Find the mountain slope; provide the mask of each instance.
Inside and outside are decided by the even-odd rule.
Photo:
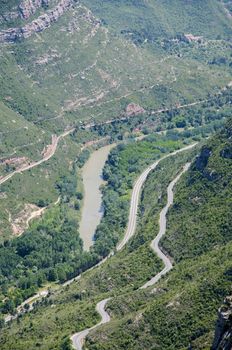
[[[232,123],[230,120],[223,132],[216,136],[203,147],[201,153],[192,167],[186,180],[178,189],[175,204],[169,215],[169,222],[172,223],[162,244],[165,250],[177,261],[187,258],[197,256],[211,249],[216,246],[224,244],[232,239],[231,219],[232,203],[231,193],[232,185]]]
[[[84,0],[85,4],[92,9],[103,22],[112,27],[118,32],[123,32],[124,34],[131,35],[136,41],[141,43],[147,40],[154,43],[157,39],[176,36],[177,33],[191,33],[197,36],[203,36],[208,38],[215,39],[215,33],[220,36],[229,38],[231,32],[230,19],[226,18],[224,9],[220,1],[214,0],[205,1],[201,0],[194,1],[176,0],[172,1],[164,0],[160,1],[156,0],[148,0],[150,1],[138,0],[131,1],[115,0],[105,1],[99,0],[95,1],[89,0]],[[214,34],[211,29],[212,27],[216,28]]]
[[[14,313],[14,306],[19,304],[45,282],[64,281],[91,266],[113,246],[103,243],[108,228],[102,222],[97,233],[102,239],[91,257],[85,254],[77,232],[80,206],[77,196],[81,187],[80,170],[89,153],[84,150],[88,141],[111,137],[110,143],[142,130],[146,133],[162,130],[167,133],[167,142],[171,145],[180,139],[189,142],[191,136],[198,140],[220,126],[224,118],[231,115],[232,68],[231,45],[231,20],[221,1],[213,0],[186,1],[182,0],[80,1],[59,0],[0,1],[0,152],[0,177],[10,173],[21,164],[41,160],[57,136],[74,129],[65,139],[61,138],[53,157],[46,162],[13,177],[0,187],[0,225],[1,258],[4,271],[0,282],[2,291],[0,308]],[[143,193],[137,234],[124,251],[114,256],[102,267],[86,273],[80,281],[66,288],[57,288],[57,292],[47,297],[35,311],[4,329],[1,336],[1,348],[14,350],[37,347],[44,350],[64,348],[68,337],[78,329],[91,325],[98,319],[94,309],[96,302],[108,296],[115,297],[109,305],[113,321],[97,335],[91,334],[86,345],[91,349],[137,349],[142,344],[145,349],[174,346],[181,350],[191,344],[192,348],[207,348],[212,339],[216,310],[225,296],[229,295],[231,266],[231,120],[223,132],[209,141],[177,189],[176,201],[168,217],[168,233],[162,244],[176,262],[175,270],[157,286],[158,290],[141,292],[136,289],[160,269],[161,264],[149,248],[149,243],[157,230],[158,213],[165,201],[166,186],[189,156],[165,162],[148,180]],[[124,164],[111,172],[111,183],[120,187],[114,198],[127,202],[133,177],[140,166],[133,143],[116,155]],[[48,209],[41,221],[34,223],[26,234],[12,241],[14,223],[29,209]],[[108,221],[120,225],[116,232],[111,232],[114,239],[123,231],[120,221],[109,215]],[[117,201],[112,201],[110,193],[105,203],[118,214]],[[165,151],[156,138],[150,139],[161,153]],[[114,173],[119,174],[122,186],[115,180]],[[176,128],[184,132],[180,137]]]
[[[113,299],[108,305],[112,318],[112,322],[88,336],[86,348],[95,350],[102,349],[138,349],[142,348],[147,349],[182,349],[189,346],[193,349],[208,349],[212,343],[217,315],[217,310],[226,296],[230,293],[232,264],[231,227],[231,217],[228,213],[230,207],[232,195],[231,176],[231,119],[224,130],[207,143],[187,174],[176,188],[176,200],[168,218],[169,231],[163,241],[164,243],[169,242],[170,250],[176,262],[174,270],[147,293],[137,292],[126,294]],[[213,190],[218,187],[218,178],[205,177],[202,173],[195,176],[206,148],[210,148],[211,152],[207,167],[204,161],[203,172],[210,168],[210,163],[218,171],[223,188],[218,191]],[[191,209],[189,198],[194,194],[196,183],[201,189],[197,194],[204,196],[204,202],[201,206],[202,211],[205,212],[204,203],[208,204],[212,211],[217,207],[213,214],[213,221],[210,214],[203,217],[197,211]],[[152,178],[150,178],[142,203],[151,203],[152,197]],[[152,218],[148,211],[144,219],[143,231],[146,231],[146,226],[152,229]],[[189,222],[197,222],[197,229],[193,230],[190,237],[189,232],[192,227]],[[195,232],[200,232],[203,236],[201,245],[197,236],[193,237]],[[170,239],[172,232],[178,232],[180,238]],[[176,229],[176,223],[180,220],[183,224]],[[184,208],[185,216],[181,214],[180,208]],[[213,232],[215,232],[212,244],[210,239]],[[207,232],[204,228],[208,224]],[[213,205],[210,199],[214,198]],[[188,180],[194,178],[195,182]]]
[[[184,349],[191,343],[192,349],[209,349],[213,340],[217,311],[225,296],[229,295],[231,286],[231,258],[232,251],[231,242],[226,243],[220,243],[210,251],[202,253],[199,257],[184,259],[176,264],[173,270],[155,286],[147,290],[141,290],[137,289],[160,269],[160,265],[149,246],[151,241],[158,230],[157,220],[159,212],[165,203],[167,185],[187,160],[193,159],[193,155],[182,155],[176,158],[167,160],[159,166],[155,172],[149,176],[143,191],[138,229],[134,238],[122,252],[116,254],[100,267],[84,274],[80,280],[65,288],[61,288],[47,299],[31,313],[24,316],[18,324],[14,322],[8,329],[3,330],[1,340],[4,349],[15,349],[15,343],[19,349],[23,349],[26,343],[29,350],[36,341],[41,349],[53,348],[59,349],[67,337],[76,332],[97,323],[96,316],[93,312],[98,301],[110,296],[113,297],[107,306],[112,318],[110,323],[90,334],[87,340],[86,349],[141,349],[141,345],[145,349]],[[208,143],[223,147],[230,144],[230,139],[225,131]],[[185,187],[188,178],[194,171],[195,162],[189,172],[182,180],[179,187]],[[124,157],[131,154],[122,150],[124,156],[120,161],[125,162]],[[40,338],[41,331],[46,328],[43,339]],[[220,155],[216,152],[215,159],[219,159]],[[55,327],[48,327],[52,323]],[[228,175],[225,170],[224,177]],[[176,188],[175,195],[179,193]],[[171,223],[168,218],[169,228]],[[51,309],[50,304],[55,305]],[[228,160],[223,157],[222,161]],[[58,324],[54,325],[55,319]]]
[[[25,1],[1,1],[1,10],[4,18],[0,22],[1,33],[7,28],[22,28],[43,16],[43,20],[52,14],[54,21],[42,27],[32,27],[30,35],[20,29],[21,37],[11,41],[0,43],[0,100],[4,110],[0,110],[1,134],[0,142],[2,163],[0,168],[1,176],[12,171],[15,163],[25,160],[32,162],[41,158],[43,150],[51,144],[53,134],[59,135],[74,127],[76,136],[66,137],[70,150],[70,163],[75,160],[74,154],[79,152],[82,142],[94,140],[99,137],[113,135],[112,128],[117,128],[113,138],[122,138],[125,132],[148,127],[170,128],[180,125],[195,127],[216,122],[220,124],[230,108],[231,90],[231,44],[226,35],[230,31],[231,23],[224,14],[220,3],[212,0],[193,6],[192,2],[184,3],[180,0],[170,3],[165,1],[127,2],[72,2],[66,7],[67,1],[45,1],[36,0],[31,2]],[[50,199],[57,193],[55,179],[62,177],[64,172],[58,165],[61,153],[56,153],[58,162],[51,158],[53,173],[48,182],[44,168],[34,168],[33,176],[39,175],[40,181],[38,188],[43,183],[44,190]],[[24,209],[21,191],[14,199],[14,205],[9,206],[8,202],[1,206],[1,215],[4,221],[3,229],[5,237],[12,234],[9,221],[9,213],[18,215]],[[120,22],[125,20],[129,26],[135,27],[138,33],[142,33],[146,24],[152,22],[151,34],[152,46],[149,40],[142,45],[130,35],[124,35],[124,25]],[[186,21],[193,23],[201,32],[204,38],[200,41],[190,41],[184,36]],[[210,26],[196,24],[203,14],[209,16],[221,35],[221,39],[216,37]],[[119,120],[117,125],[110,125],[84,130],[83,124],[91,125],[109,121],[114,119]],[[26,205],[37,204],[41,198],[35,190],[36,195],[30,196],[28,185],[25,189],[27,198],[34,198]],[[19,186],[14,178],[7,188],[7,192],[14,192]],[[28,173],[22,173],[22,183],[32,183]],[[57,16],[55,10],[59,4],[62,8]],[[113,20],[107,24],[103,20],[108,16]],[[171,15],[172,8],[175,14],[179,10],[180,17]],[[127,21],[127,12],[133,17]],[[165,28],[159,34],[158,28]],[[17,212],[12,213],[12,206]]]

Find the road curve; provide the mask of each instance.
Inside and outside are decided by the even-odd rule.
[[[138,207],[139,199],[140,192],[143,185],[146,180],[149,173],[156,168],[160,161],[184,151],[194,148],[198,143],[194,143],[171,153],[161,158],[154,163],[145,170],[140,176],[136,182],[133,188],[130,209],[127,231],[123,239],[117,247],[117,251],[120,251],[134,234],[135,232]],[[178,181],[184,172],[188,170],[190,163],[187,163],[183,169],[173,181],[169,185],[167,190],[168,194],[168,198],[166,206],[163,209],[160,214],[160,219],[159,221],[160,229],[159,233],[153,241],[152,240],[151,246],[157,255],[161,258],[165,265],[165,268],[140,288],[143,289],[156,283],[161,277],[163,275],[172,269],[172,264],[169,258],[159,249],[158,244],[161,238],[166,232],[166,215],[170,206],[173,204],[173,189],[175,185]],[[96,309],[102,318],[101,322],[91,328],[86,329],[71,336],[72,345],[74,349],[78,350],[82,350],[83,345],[85,339],[89,332],[96,328],[102,324],[110,322],[110,318],[109,314],[105,310],[105,306],[110,298],[103,300],[97,304]],[[104,262],[109,258],[107,256],[104,260]],[[101,265],[103,262],[102,260],[98,265]],[[113,254],[111,252],[110,256]]]
[[[171,153],[161,158],[148,167],[140,176],[135,183],[134,187],[133,188],[131,199],[129,216],[127,228],[125,235],[121,242],[119,243],[117,247],[117,251],[120,251],[134,234],[136,229],[137,214],[141,189],[146,180],[149,173],[156,168],[161,161],[167,158],[175,155],[181,152],[194,148],[197,144],[198,143],[194,143],[194,144],[189,145]]]
[[[27,311],[29,311],[33,310],[34,306],[33,306],[35,301],[36,302],[37,300],[47,296],[49,292],[48,290],[42,290],[35,295],[31,297],[26,300],[16,308],[17,312],[15,315],[8,315],[4,318],[5,322],[6,323],[7,323],[16,319],[17,319],[18,316],[23,314]],[[27,303],[29,306],[28,310],[24,308]]]
[[[99,302],[96,307],[96,311],[100,314],[101,318],[102,318],[100,322],[94,326],[90,328],[84,330],[75,334],[71,337],[72,344],[74,349],[78,350],[82,350],[83,345],[86,337],[89,333],[91,331],[97,327],[110,321],[110,317],[108,313],[105,311],[105,307],[110,298],[106,299],[105,299]]]
[[[167,202],[166,206],[163,208],[160,214],[159,223],[159,227],[160,227],[158,235],[155,238],[151,243],[151,247],[158,257],[163,261],[165,268],[157,274],[151,279],[143,285],[140,289],[144,289],[155,284],[160,278],[171,270],[173,266],[171,261],[168,256],[165,255],[159,247],[159,243],[166,231],[166,226],[167,220],[166,216],[170,207],[173,203],[174,194],[173,193],[173,189],[176,184],[184,173],[188,170],[191,164],[192,163],[187,163],[183,168],[183,169],[178,175],[169,185],[167,189],[167,196],[168,194]]]
[[[25,165],[9,174],[1,178],[0,179],[0,185],[4,183],[14,176],[15,174],[19,173],[19,174],[25,171],[35,167],[45,162],[51,158],[52,157],[53,157],[56,151],[58,144],[60,140],[68,135],[76,129],[73,128],[68,130],[67,130],[56,138],[53,145],[52,146],[50,152],[48,152],[48,154],[40,160],[32,163],[28,165]]]

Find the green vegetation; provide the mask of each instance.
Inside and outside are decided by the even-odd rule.
[[[172,140],[172,135],[170,138],[165,136],[153,136],[148,136],[145,140],[136,142],[131,141],[128,145],[122,144],[112,150],[107,161],[103,171],[103,177],[107,182],[107,186],[103,190],[103,198],[104,214],[100,224],[97,228],[95,235],[95,241],[94,250],[105,257],[116,245],[125,232],[129,213],[129,207],[131,190],[136,177],[141,173],[144,168],[165,154],[173,151],[181,147],[183,140],[181,136],[176,136],[175,141]]]
[[[102,20],[104,24],[114,28],[115,31],[120,32],[132,37],[135,42],[140,44],[147,40],[151,42],[157,41],[161,38],[168,37],[175,37],[177,33],[191,33],[194,35],[202,35],[208,38],[215,38],[215,32],[219,36],[228,38],[231,34],[231,29],[229,19],[226,19],[222,4],[216,0],[203,1],[199,0],[187,2],[183,0],[175,0],[171,2],[167,0],[162,1],[154,0],[149,1],[135,0],[108,0],[110,1],[99,0],[95,1],[91,0],[83,0]],[[213,26],[216,32],[211,31]]]
[[[77,282],[64,288],[60,288],[56,291],[52,292],[48,299],[46,299],[36,306],[35,310],[19,318],[19,322],[14,322],[2,332],[2,338],[0,339],[3,349],[13,349],[15,345],[12,335],[17,339],[17,346],[19,350],[24,348],[26,343],[29,349],[33,349],[35,343],[39,343],[39,348],[44,349],[60,349],[63,342],[63,337],[96,323],[96,318],[93,317],[94,312],[94,308],[97,302],[109,295],[117,295],[137,289],[141,285],[160,270],[161,266],[160,262],[149,249],[150,238],[147,237],[146,244],[141,246],[138,242],[130,245],[120,253],[113,256],[105,263],[100,267],[88,272],[82,274],[82,278]],[[154,193],[154,215],[157,216],[164,202],[167,184],[185,162],[193,156],[186,153],[176,157],[172,157],[162,162],[156,172],[157,186],[162,189],[164,197],[162,203],[159,199],[158,193]],[[53,322],[58,322],[56,330],[54,333],[54,327],[47,327],[48,324],[53,324]],[[141,142],[141,148],[147,151],[149,142],[146,141],[143,146]],[[126,157],[131,157],[131,152],[124,152],[124,161],[126,164]],[[165,172],[166,166],[169,166],[170,172]],[[143,231],[139,228],[137,238]],[[133,149],[132,144],[127,146],[132,151]],[[154,232],[150,232],[150,237],[154,237]],[[155,144],[151,142],[151,147]]]
[[[55,208],[48,211],[44,218],[34,225],[18,239],[12,241],[5,241],[0,249],[1,269],[1,279],[0,284],[2,293],[7,299],[2,305],[2,312],[14,312],[14,306],[18,305],[25,299],[32,294],[47,281],[57,281],[62,282],[76,276],[95,264],[110,253],[124,233],[127,224],[131,189],[135,179],[145,166],[150,164],[164,154],[181,147],[183,141],[180,136],[178,141],[172,141],[167,136],[150,136],[144,141],[133,142],[127,145],[120,145],[112,151],[104,170],[104,177],[108,184],[103,191],[104,216],[101,223],[98,227],[95,236],[96,243],[91,249],[90,253],[83,252],[82,243],[78,234],[78,224],[77,220],[83,193],[77,192],[77,163],[73,166],[72,172],[65,175],[56,182],[56,187],[61,197],[61,204]],[[36,204],[41,208],[50,202],[40,192],[40,199]],[[8,184],[2,186],[6,192]],[[15,193],[19,191],[16,186]],[[77,158],[78,164],[81,159]]]
[[[180,349],[209,349],[218,306],[229,291],[231,281],[231,123],[205,146],[187,174],[178,185],[175,203],[168,216],[168,232],[162,243],[175,262],[174,270],[158,283],[155,290],[142,291],[137,289],[163,267],[148,246],[158,230],[158,215],[166,200],[166,187],[185,162],[193,159],[195,151],[167,159],[149,176],[142,194],[136,235],[122,251],[109,258],[106,263],[98,268],[84,272],[115,248],[126,227],[131,189],[134,181],[143,168],[163,155],[193,140],[200,140],[220,128],[226,117],[231,116],[231,77],[232,67],[231,44],[231,22],[225,11],[225,6],[230,10],[229,1],[139,0],[84,0],[74,3],[72,7],[46,30],[11,44],[0,44],[0,177],[18,169],[20,162],[31,162],[41,159],[54,134],[58,135],[73,127],[76,131],[60,142],[54,157],[40,166],[13,177],[0,187],[0,308],[3,313],[15,313],[15,307],[41,287],[56,284],[56,290],[49,291],[49,296],[36,304],[35,309],[3,328],[0,336],[1,350],[41,349],[46,350],[70,349],[69,335],[94,324],[99,320],[93,306],[107,296],[114,297],[108,305],[114,321],[88,337],[86,348],[91,349]],[[82,202],[82,187],[80,181],[80,169],[89,157],[88,142],[99,140],[103,142],[124,141],[111,154],[103,171],[109,186],[103,187],[104,215],[95,235],[95,244],[89,253],[84,252],[78,233],[78,224]],[[48,9],[38,9],[28,20],[12,19],[7,22],[3,17],[9,12],[17,10],[18,0],[0,2],[0,29],[26,24]],[[23,227],[26,232],[17,239],[12,239],[12,229],[31,205],[36,209],[47,207],[43,218]],[[80,273],[82,278],[66,288],[57,285]],[[149,135],[144,141],[136,142],[129,139],[135,135],[147,135],[155,131],[163,135]],[[133,114],[132,108],[139,108],[140,112]],[[104,123],[110,119],[117,119],[112,123]],[[55,0],[50,3],[51,7],[57,4]],[[0,319],[1,328],[4,322]]]
[[[158,231],[157,221],[159,212],[166,202],[166,189],[169,182],[178,172],[182,165],[193,158],[193,152],[178,155],[167,159],[161,163],[155,171],[150,174],[142,193],[139,220],[136,235],[123,250],[110,258],[106,263],[99,267],[83,274],[79,281],[67,287],[59,289],[37,306],[33,312],[25,315],[2,331],[1,342],[3,349],[13,350],[16,342],[19,350],[27,344],[28,349],[32,349],[37,341],[39,349],[61,349],[66,337],[75,332],[96,323],[96,315],[94,316],[94,307],[98,301],[109,296],[113,297],[107,306],[113,321],[93,333],[87,338],[86,349],[142,349],[156,349],[159,345],[166,349],[182,349],[191,345],[193,349],[209,349],[212,340],[217,311],[224,297],[230,292],[231,280],[231,242],[226,243],[219,240],[209,252],[207,246],[200,256],[184,259],[180,262],[176,261],[174,269],[154,287],[146,290],[137,289],[161,268],[160,263],[154,255],[149,246],[151,240]],[[149,140],[124,146],[120,146],[112,152],[105,170],[110,176],[110,170],[119,169],[117,173],[120,179],[124,178],[129,179],[132,173],[126,172],[126,166],[132,166],[127,162],[138,154],[146,154],[149,159]],[[220,160],[224,165],[231,161],[230,156],[230,138],[231,126],[230,121],[226,129],[209,141],[203,149],[211,145],[212,150],[211,154],[217,164]],[[189,183],[188,180],[196,170],[200,158],[196,159],[189,172],[183,178],[177,188],[181,194],[184,189],[191,191],[191,186],[196,186],[195,182]],[[172,211],[178,211],[176,200],[168,218],[169,232],[176,224],[170,220],[170,216],[177,217]],[[198,176],[197,181],[202,184],[202,192],[210,196],[210,192],[203,192],[213,180],[206,178],[205,182]],[[223,167],[224,171],[221,175],[221,181],[226,183],[228,174],[228,167]],[[45,326],[57,322],[56,333],[53,328]],[[227,194],[231,197],[231,186],[227,185]],[[112,163],[113,158],[118,164],[114,169]],[[189,218],[194,214],[190,209]],[[216,193],[215,198],[220,197],[220,193]],[[205,225],[201,220],[198,225]],[[175,198],[179,198],[178,191]],[[151,142],[154,148],[155,143]]]
[[[224,246],[191,261],[178,264],[173,272],[164,281],[159,283],[153,291],[130,293],[114,299],[109,304],[109,309],[114,320],[109,324],[91,334],[88,338],[86,345],[86,349],[102,350],[109,349],[128,349],[133,350],[142,349],[156,349],[161,347],[169,350],[186,348],[191,345],[193,349],[209,349],[212,342],[213,333],[217,316],[217,310],[225,296],[229,294],[231,290],[231,272],[232,244]]]
[[[224,90],[231,80],[231,48],[228,39],[230,33],[229,22],[220,3],[215,0],[210,0],[197,6],[190,3],[183,5],[182,0],[176,0],[170,4],[166,1],[162,3],[153,0],[148,3],[134,1],[126,2],[114,1],[92,2],[86,3],[93,11],[89,13],[83,2],[75,4],[49,28],[26,39],[13,44],[1,44],[0,65],[0,122],[1,126],[0,143],[0,176],[7,174],[17,168],[17,164],[5,164],[4,162],[13,158],[26,157],[28,162],[41,159],[44,147],[51,143],[51,134],[60,134],[66,129],[74,126],[76,130],[71,140],[67,137],[68,149],[66,155],[70,162],[75,161],[81,144],[103,137],[109,137],[113,140],[121,140],[130,133],[154,131],[185,127],[186,136],[206,136],[219,127],[229,113],[231,94],[231,88]],[[67,174],[69,168],[61,150],[45,165],[16,177],[6,186],[1,186],[1,195],[6,201],[1,201],[0,214],[1,225],[0,232],[2,239],[13,235],[9,219],[9,212],[15,220],[27,205],[36,204],[42,200],[50,204],[58,198],[55,185],[59,178]],[[203,42],[188,42],[183,34],[186,30],[186,22],[194,35],[203,35]],[[130,103],[134,103],[144,108],[144,113],[134,116],[127,115],[127,108]],[[99,124],[104,120],[124,118],[124,120],[83,130],[86,123],[93,122]],[[0,5],[1,14],[13,10],[17,2],[13,0],[9,2],[2,1]],[[20,25],[18,18],[7,23],[1,21],[0,26]],[[180,105],[206,100],[210,101],[179,109]],[[156,114],[152,112],[164,108],[170,108],[169,112]],[[38,9],[29,21],[47,9]],[[198,130],[188,130],[193,127],[202,129]],[[103,19],[100,25],[97,16]],[[210,25],[212,20],[214,32]],[[57,2],[52,1],[50,7]],[[208,19],[207,25],[203,17]],[[81,165],[85,157],[80,160]]]
[[[176,263],[173,271],[160,281],[157,285],[146,292],[139,291],[123,294],[113,299],[109,304],[109,309],[114,321],[91,335],[87,340],[86,348],[95,350],[112,348],[119,349],[155,349],[161,347],[168,349],[182,349],[190,346],[194,349],[209,349],[212,342],[218,308],[226,295],[231,292],[232,251],[231,238],[231,216],[229,215],[231,199],[231,119],[223,131],[219,133],[202,148],[200,155],[193,164],[189,171],[177,185],[175,201],[168,217],[168,232],[162,243],[174,259]],[[142,196],[141,211],[142,218],[138,232],[143,232],[142,236],[137,235],[130,245],[136,247],[147,239],[151,239],[151,233],[156,229],[157,217],[154,218],[153,199],[153,194],[158,192],[162,201],[162,188],[158,187],[153,173],[148,180]],[[198,198],[205,199],[200,201],[196,200],[196,188]],[[196,209],[191,206],[199,204]]]
[[[42,201],[46,205],[51,205],[57,201],[59,194],[57,183],[59,183],[63,177],[67,177],[72,176],[73,169],[72,164],[76,164],[75,161],[80,153],[80,147],[68,139],[60,141],[59,145],[55,154],[50,160],[40,165],[22,173],[14,176],[5,183],[1,185],[1,196],[5,199],[0,202],[0,218],[2,222],[0,230],[1,233],[0,238],[1,243],[4,239],[8,239],[12,234],[12,225],[21,218],[25,225],[24,212],[28,212],[27,216],[28,218],[31,210],[28,210],[29,206],[34,205],[41,206]],[[50,137],[48,143],[52,143]],[[40,154],[39,159],[43,156]],[[28,146],[28,150],[30,150],[30,146]]]
[[[163,243],[165,250],[178,261],[182,259],[198,256],[216,246],[223,245],[227,242],[232,240],[231,217],[232,204],[231,199],[232,177],[231,179],[232,167],[232,146],[231,142],[232,130],[232,122],[230,121],[227,125],[226,129],[215,137],[202,149],[201,153],[189,172],[185,182],[178,186],[178,193],[176,197],[175,204],[169,215],[169,220],[172,224],[168,231]]]
[[[46,281],[51,282],[62,282],[77,275],[97,262],[97,256],[92,256],[83,252],[82,243],[77,231],[78,225],[76,218],[79,215],[75,212],[81,208],[77,204],[81,197],[81,193],[77,192],[76,175],[74,171],[73,176],[65,177],[60,181],[57,184],[61,197],[61,203],[55,207],[48,210],[40,221],[32,225],[30,229],[20,237],[12,241],[5,241],[3,245],[0,249],[1,271],[0,276],[1,294],[7,298],[5,302],[1,304],[1,311],[14,313],[15,307],[37,291],[38,287],[42,287]],[[41,199],[38,205],[44,206],[45,202]]]

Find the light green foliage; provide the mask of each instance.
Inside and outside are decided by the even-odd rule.
[[[131,36],[136,42],[143,43],[145,39],[151,42],[155,41],[159,38],[168,37],[172,37],[179,33],[191,33],[194,35],[202,35],[208,38],[215,38],[215,33],[224,37],[229,37],[231,30],[229,19],[225,17],[223,6],[216,0],[203,1],[199,0],[194,1],[176,0],[171,2],[167,0],[151,0],[147,1],[141,0],[111,0],[107,1],[101,0],[83,0],[109,27],[113,27],[115,31],[124,33]],[[212,31],[213,26],[216,32]]]

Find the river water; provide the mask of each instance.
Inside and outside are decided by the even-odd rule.
[[[102,196],[100,190],[100,186],[105,183],[102,177],[102,171],[111,149],[116,145],[107,145],[97,150],[92,153],[89,159],[84,166],[82,170],[82,174],[84,190],[84,198],[80,224],[79,232],[84,244],[84,250],[88,250],[93,244],[93,237],[96,229],[103,215],[102,202]]]

